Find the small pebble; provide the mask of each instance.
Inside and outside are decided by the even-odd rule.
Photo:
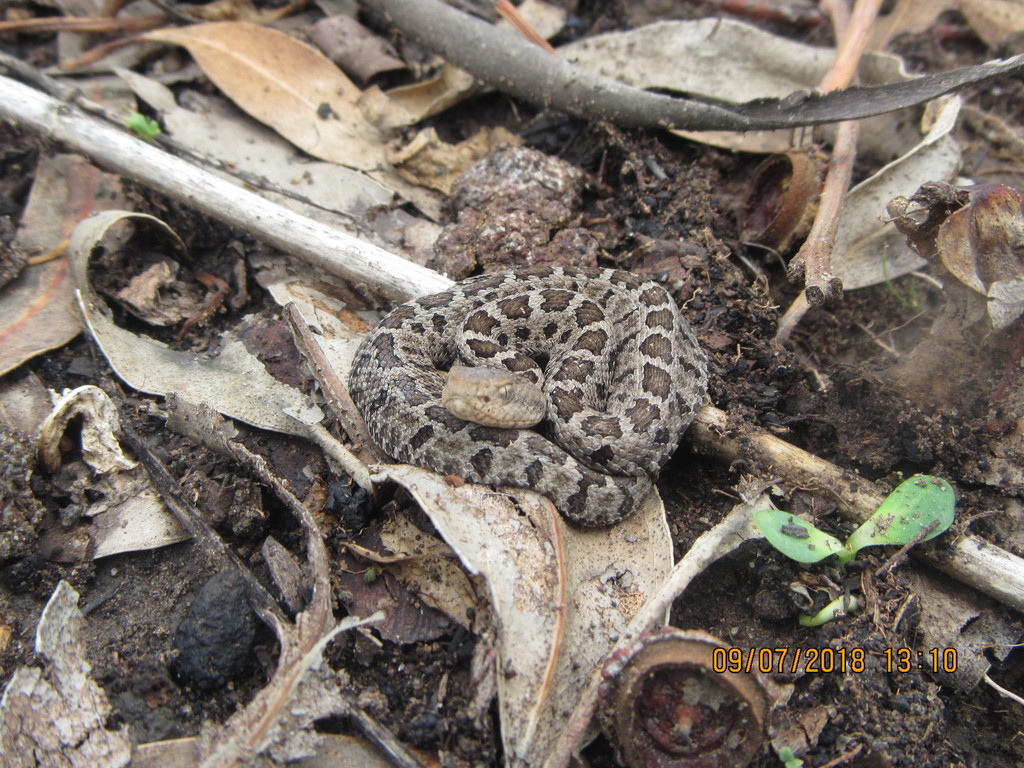
[[[212,577],[200,590],[174,634],[172,644],[178,654],[171,666],[172,673],[183,686],[211,690],[224,687],[230,680],[239,676],[249,665],[255,633],[255,617],[246,597],[243,579],[232,569],[226,569]]]

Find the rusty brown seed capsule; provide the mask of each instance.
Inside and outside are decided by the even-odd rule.
[[[761,244],[781,253],[789,251],[795,242],[807,234],[815,215],[823,181],[824,159],[814,150],[793,150],[784,154],[771,155],[758,166],[751,181],[740,217],[742,241]]]
[[[758,680],[752,674],[719,672],[728,646],[705,632],[667,628],[658,633],[644,636],[629,648],[612,656],[603,668],[601,719],[606,732],[618,749],[620,761],[631,768],[741,768],[749,764],[762,745],[769,700]]]

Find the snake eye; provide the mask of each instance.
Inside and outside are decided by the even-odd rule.
[[[512,393],[512,384],[505,384],[500,387],[498,391],[500,396],[504,399],[509,399]]]

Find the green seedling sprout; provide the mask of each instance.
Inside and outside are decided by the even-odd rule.
[[[803,761],[795,756],[793,750],[789,747],[783,747],[777,751],[778,758],[782,761],[785,768],[801,768],[803,765]]]
[[[139,137],[150,142],[161,133],[160,125],[154,120],[136,111],[124,118],[124,125],[132,131]]]
[[[801,518],[780,510],[762,510],[754,513],[754,522],[773,546],[785,555],[798,562],[815,563],[835,554],[841,565],[849,564],[861,549],[868,546],[883,545],[903,546],[916,541],[927,541],[948,529],[953,522],[955,501],[955,492],[946,480],[934,476],[918,475],[903,482],[887,497],[869,519],[852,533],[844,544],[834,537],[817,529]]]
[[[814,616],[800,615],[797,621],[802,625],[808,627],[818,627],[834,620],[856,612],[860,606],[858,600],[853,595],[844,595],[832,601]]]

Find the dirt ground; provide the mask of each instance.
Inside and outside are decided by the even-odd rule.
[[[928,337],[944,297],[933,284],[912,276],[850,293],[836,307],[810,310],[785,347],[773,341],[779,315],[798,295],[779,262],[740,242],[735,218],[758,158],[705,147],[667,135],[559,118],[527,136],[529,145],[559,156],[588,174],[579,224],[599,242],[602,263],[654,275],[670,271],[687,316],[711,358],[710,401],[732,416],[889,488],[916,472],[938,475],[953,483],[959,499],[953,536],[967,531],[1023,556],[1020,478],[999,481],[990,469],[997,457],[1018,461],[1006,447],[1024,412],[1024,374],[1012,357],[1014,332],[979,336],[946,348]],[[0,621],[11,633],[0,651],[0,681],[6,683],[16,666],[33,663],[32,643],[40,611],[60,579],[80,591],[94,675],[139,743],[195,735],[203,721],[225,719],[267,682],[277,652],[273,635],[256,621],[253,646],[232,676],[184,684],[174,638],[186,612],[214,571],[187,542],[156,550],[68,563],[27,545],[0,568]],[[871,664],[864,673],[779,675],[777,682],[793,685],[784,722],[806,734],[808,766],[980,766],[1006,768],[1024,765],[1024,708],[981,684],[967,690],[951,679],[922,670],[890,674]],[[864,649],[877,658],[885,648],[921,648],[924,619],[913,596],[918,572],[947,582],[911,559],[881,577],[873,573],[893,552],[869,549],[857,570],[842,575],[833,567],[797,568],[764,543],[749,543],[705,572],[674,605],[672,625],[705,630],[738,647]],[[412,643],[372,643],[357,632],[341,637],[328,652],[329,664],[348,673],[359,704],[408,745],[437,753],[450,765],[499,765],[502,753],[493,710],[480,719],[470,713],[474,637],[434,616],[433,639]],[[81,337],[5,376],[10,381],[33,375],[54,391],[93,383],[124,398],[137,430],[245,564],[261,573],[261,544],[269,533],[287,546],[298,543],[301,534],[272,493],[257,487],[237,466],[164,429],[141,394],[125,389],[89,340]],[[724,464],[694,451],[685,441],[659,482],[678,556],[729,510],[742,475],[759,477],[789,510],[810,514],[831,530],[847,530],[826,494],[780,484],[754,467]],[[363,572],[343,544],[379,524],[380,515],[367,500],[352,497],[311,445],[263,432],[248,440],[302,498],[316,475],[333,485],[326,516],[335,526],[325,532],[336,596],[351,595]],[[266,250],[244,232],[233,232],[143,188],[133,187],[136,209],[160,216],[183,236],[197,265],[216,275],[231,276],[238,252]],[[247,314],[258,316],[257,335],[272,370],[303,378],[301,358],[289,343],[279,309],[253,284],[248,303],[197,327],[188,341],[163,340],[191,350],[215,346],[220,330]],[[855,617],[816,629],[800,628],[791,583],[807,576],[847,582],[856,590],[870,584],[869,609]],[[936,71],[993,57],[954,13],[945,15],[942,31],[904,37],[897,46],[911,68]],[[54,149],[9,126],[0,126],[0,216],[17,225],[39,155]],[[491,93],[431,120],[443,136],[464,137],[482,125],[502,125],[516,133],[534,125],[535,109]],[[716,12],[707,5],[579,3],[580,32]],[[1024,188],[1024,164],[1001,158],[984,138],[961,125],[965,176]],[[965,94],[968,105],[1019,127],[1024,110],[1024,83],[1010,79]],[[1024,692],[1020,649],[993,657],[989,676],[1011,691]],[[48,35],[2,38],[14,54],[43,65],[54,57]],[[37,470],[30,487],[55,524],[66,501]],[[770,30],[816,44],[829,43],[826,30],[763,21]],[[1021,616],[976,593],[975,604],[1021,631]],[[601,737],[583,754],[593,767],[616,765],[608,744]],[[779,766],[780,760],[766,748],[752,765]],[[325,730],[351,732],[349,721],[323,723]],[[23,449],[8,443],[5,454],[29,462]]]

